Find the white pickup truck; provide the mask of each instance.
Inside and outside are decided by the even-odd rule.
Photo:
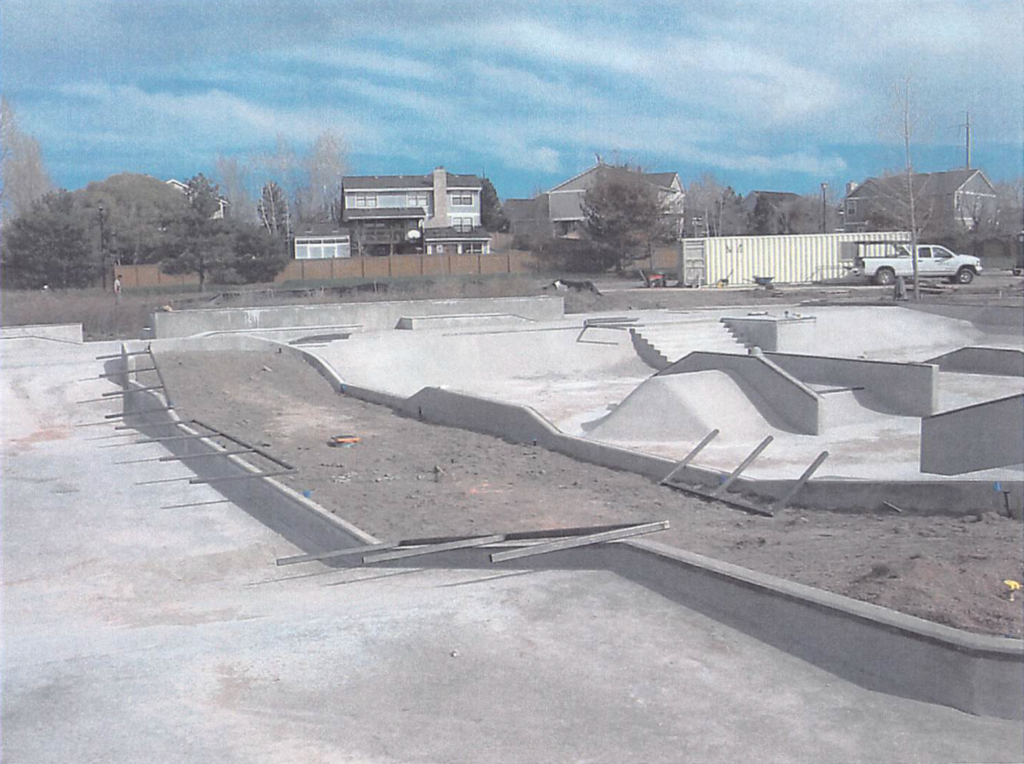
[[[918,278],[942,278],[954,283],[968,284],[983,270],[979,258],[973,256],[956,254],[941,245],[919,244],[918,249]],[[852,274],[858,276],[868,276],[876,285],[892,285],[899,275],[909,280],[913,275],[913,266],[910,245],[890,243],[882,252],[873,251],[869,254],[858,255],[854,260]]]

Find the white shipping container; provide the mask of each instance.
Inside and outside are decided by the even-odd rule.
[[[771,277],[773,284],[805,284],[847,276],[847,265],[851,265],[855,247],[850,246],[858,242],[910,241],[907,232],[862,232],[858,233],[715,237],[684,240],[688,261],[687,283],[695,285],[696,281],[691,263],[700,243],[703,250],[704,268],[702,284],[714,285],[724,279],[731,285],[755,283],[755,277]]]

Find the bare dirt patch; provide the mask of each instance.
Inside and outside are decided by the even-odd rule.
[[[1003,579],[1024,580],[1022,523],[991,513],[961,517],[787,509],[768,519],[685,496],[635,475],[586,464],[541,449],[397,416],[389,409],[338,395],[308,364],[271,352],[159,354],[158,359],[180,415],[200,419],[245,439],[268,444],[271,451],[297,466],[298,474],[284,479],[297,490],[310,490],[315,501],[372,534],[386,540],[437,535],[492,532],[667,519],[672,528],[656,540],[742,566],[971,631],[1017,637],[1024,636],[1023,602],[1007,600]],[[361,442],[349,448],[328,447],[328,439],[339,434],[358,434]]]

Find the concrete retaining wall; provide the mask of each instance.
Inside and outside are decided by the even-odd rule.
[[[967,346],[928,360],[927,363],[937,364],[941,370],[946,371],[993,375],[1024,376],[1024,350],[1017,348],[1004,348]]]
[[[949,475],[960,474],[986,469],[1024,464],[1024,393],[940,413],[922,420],[921,439],[921,472]]]
[[[10,325],[0,327],[0,340],[26,338],[45,339],[80,344],[84,341],[82,324],[39,324],[35,325]]]
[[[842,387],[864,387],[869,394],[889,408],[891,413],[914,417],[930,416],[937,408],[938,384],[938,368],[930,364],[891,362],[772,352],[764,356],[804,383],[831,385]]]
[[[960,320],[969,321],[982,328],[995,333],[1008,334],[1024,334],[1024,313],[1019,306],[965,305],[917,304],[909,303],[900,306],[904,309],[910,309]]]
[[[503,313],[534,321],[558,320],[564,316],[564,302],[561,296],[515,297],[350,303],[297,306],[273,306],[254,308],[207,309],[175,312],[156,312],[150,317],[153,336],[158,339],[192,336],[213,332],[253,330],[334,325],[360,325],[366,330],[394,329],[402,317]]]
[[[712,370],[731,372],[750,388],[745,391],[756,403],[759,396],[783,421],[783,426],[804,434],[819,434],[823,423],[821,415],[822,401],[820,396],[786,371],[758,352],[747,355],[694,351],[657,374],[662,375]]]

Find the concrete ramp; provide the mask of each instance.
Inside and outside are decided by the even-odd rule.
[[[605,441],[658,442],[697,440],[716,428],[721,431],[723,438],[731,436],[741,439],[761,438],[776,432],[737,382],[725,371],[708,370],[689,373],[653,377],[643,383],[612,412],[590,430],[588,437]]]

